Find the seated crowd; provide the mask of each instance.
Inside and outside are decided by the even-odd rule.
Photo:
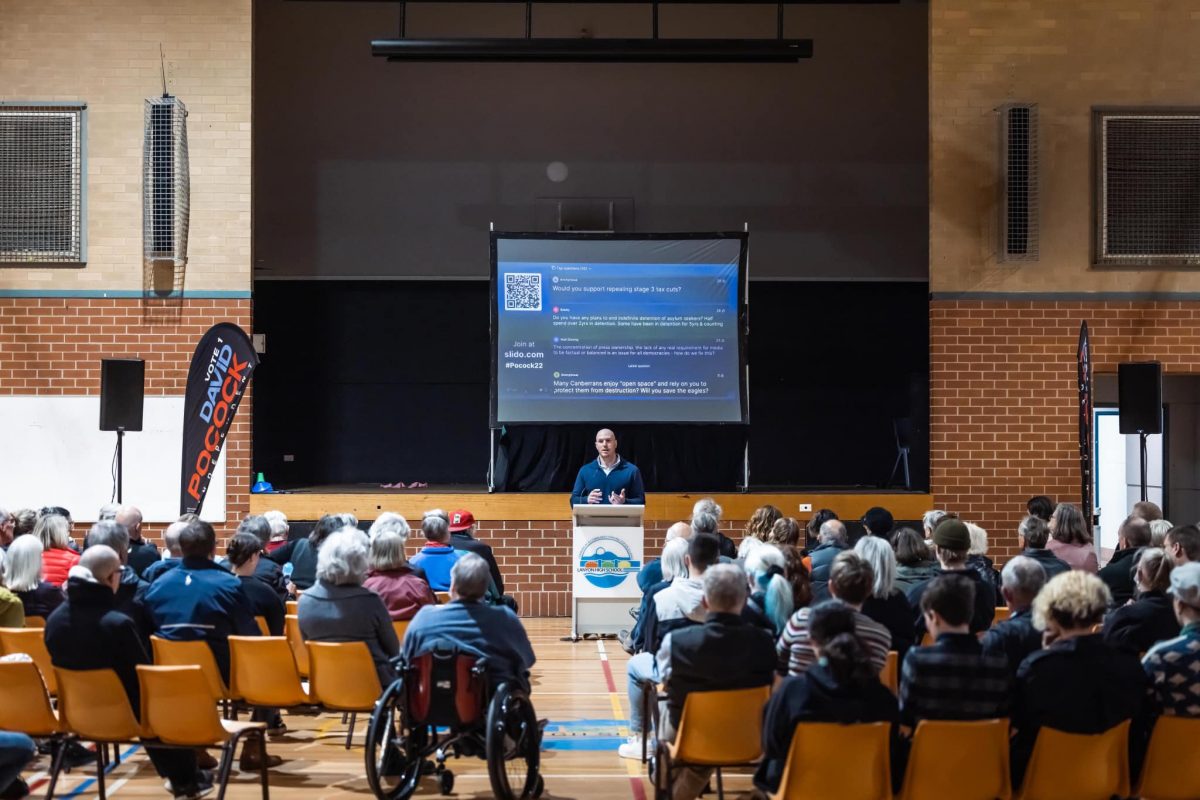
[[[305,642],[365,642],[384,688],[397,678],[393,661],[401,652],[394,622],[411,622],[404,649],[410,656],[432,647],[454,649],[485,657],[494,678],[525,680],[535,657],[511,598],[502,594],[504,584],[492,548],[472,535],[475,522],[470,511],[428,511],[421,522],[426,545],[410,563],[404,554],[411,527],[401,515],[385,512],[364,533],[351,515],[326,515],[306,535],[291,536],[287,519],[279,511],[243,519],[220,553],[213,526],[189,514],[165,528],[162,552],[141,537],[142,515],[135,506],[105,506],[79,544],[71,537],[72,522],[65,508],[45,508],[38,512],[0,510],[0,628],[21,628],[41,617],[49,659],[57,669],[114,671],[136,717],[141,711],[137,664],[151,664],[152,639],[205,642],[226,686],[231,679],[231,636],[284,636],[288,600],[296,600],[297,625]],[[215,761],[206,751],[148,746],[147,755],[176,798],[199,798],[213,790]],[[25,797],[30,791],[19,774],[38,750],[26,735],[0,731],[0,800]],[[238,766],[250,772],[282,763],[278,756],[266,755],[261,732],[247,735]],[[268,738],[288,731],[277,708],[252,708],[252,720],[264,723]],[[95,755],[72,741],[63,759],[68,767],[95,762]],[[4,660],[29,660],[25,653],[7,653]],[[439,605],[438,592],[449,596]]]

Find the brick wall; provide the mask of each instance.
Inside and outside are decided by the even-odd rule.
[[[250,300],[187,300],[168,315],[161,308],[145,307],[140,300],[85,298],[0,298],[0,395],[98,395],[100,386],[100,359],[106,357],[145,358],[147,396],[183,395],[192,352],[204,331],[217,322],[230,321],[250,330]],[[227,524],[216,526],[225,534],[248,512],[248,490],[251,465],[252,382],[227,438],[224,455],[227,472]],[[4,502],[15,508],[22,504],[21,498],[5,497]],[[148,526],[155,535],[163,526]],[[138,499],[130,496],[127,501],[136,504]],[[84,525],[74,535],[82,536]]]
[[[990,532],[993,552],[1002,558],[1017,552],[1016,526],[1025,513],[1025,500],[1036,494],[1047,494],[1062,502],[1080,502],[1076,352],[1080,322],[1087,320],[1095,374],[1115,373],[1120,361],[1159,359],[1168,373],[1200,373],[1200,302],[934,301],[931,305],[931,487],[939,505],[982,525]]]

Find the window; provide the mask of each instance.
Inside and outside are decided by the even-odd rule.
[[[1096,153],[1096,193],[1095,248],[1097,264],[1108,266],[1200,266],[1200,109],[1098,109],[1093,111],[1093,135]]]
[[[86,182],[84,161],[86,128],[84,104],[0,103],[0,263],[51,263],[80,264],[86,262]]]

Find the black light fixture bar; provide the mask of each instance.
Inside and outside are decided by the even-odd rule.
[[[372,40],[372,55],[399,62],[568,62],[601,63],[793,63],[813,57],[812,39],[667,39],[657,38],[623,39],[519,38],[445,38],[423,39],[401,38]]]

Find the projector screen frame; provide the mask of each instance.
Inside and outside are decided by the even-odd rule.
[[[738,426],[750,426],[749,405],[748,347],[749,327],[748,294],[749,231],[612,233],[604,232],[574,232],[491,231],[489,238],[490,253],[489,326],[490,368],[489,395],[489,429],[496,430],[506,425],[576,425],[591,422],[603,424],[609,420],[587,420],[519,421],[509,422],[498,419],[498,241],[508,239],[535,239],[553,241],[656,241],[738,240],[739,244],[736,311],[737,318],[738,390],[741,419],[736,421],[652,420],[611,420],[626,425],[668,425],[672,424]]]

